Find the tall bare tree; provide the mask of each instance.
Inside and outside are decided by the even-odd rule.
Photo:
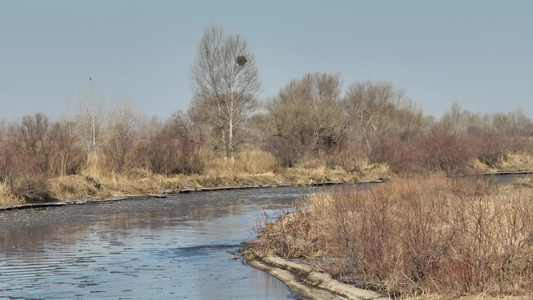
[[[381,118],[386,114],[392,110],[397,109],[405,99],[405,95],[404,91],[395,89],[391,83],[383,81],[376,82],[370,81],[354,83],[350,85],[344,97],[344,108],[350,119],[354,121],[361,133],[368,151],[371,151],[371,139],[380,126],[383,127],[383,122],[388,122],[391,118]]]
[[[339,75],[324,73],[308,73],[301,79],[292,80],[273,98],[268,103],[267,108],[270,114],[275,130],[272,142],[277,145],[271,150],[286,152],[275,156],[287,165],[291,165],[293,160],[308,153],[316,154],[320,150],[329,148],[337,144],[343,130],[343,125],[340,118],[341,112],[339,103],[341,86],[341,79]],[[292,159],[287,157],[283,159],[279,156],[285,156],[291,152]]]
[[[198,47],[197,58],[192,69],[192,81],[193,97],[189,111],[195,122],[207,124],[212,128],[218,141],[218,145],[225,158],[233,158],[238,144],[238,136],[244,122],[257,105],[256,97],[261,87],[258,75],[258,71],[254,56],[248,48],[246,41],[238,35],[233,34],[225,35],[222,28],[214,24],[206,28]]]
[[[505,135],[514,136],[518,136],[531,135],[531,132],[526,129],[531,128],[531,120],[525,116],[523,109],[518,109],[513,112],[505,113],[496,113],[492,116],[492,120],[493,125],[500,134]]]
[[[91,81],[91,92],[80,95],[79,106],[79,111],[75,117],[76,122],[80,138],[84,144],[88,152],[97,152],[101,146],[103,134],[103,125],[105,117],[104,108],[104,100],[103,96],[95,94],[94,87]]]
[[[116,172],[120,172],[123,171],[127,163],[126,158],[129,153],[133,150],[133,146],[137,137],[142,118],[138,112],[132,106],[127,97],[122,98],[117,100],[116,109],[110,112],[108,122],[105,138],[102,149],[105,156],[107,166],[112,170]]]

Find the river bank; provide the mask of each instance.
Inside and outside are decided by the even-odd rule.
[[[532,259],[533,247],[529,239],[533,233],[533,207],[530,200],[533,194],[533,179],[522,171],[522,178],[517,174],[499,177],[477,176],[468,179],[437,176],[400,178],[375,187],[372,191],[363,193],[353,188],[338,189],[335,193],[314,194],[297,203],[290,212],[274,219],[267,216],[256,232],[258,236],[250,248],[253,254],[249,260],[259,260],[259,266],[267,270],[276,265],[269,258],[274,255],[289,261],[293,260],[319,268],[313,271],[322,274],[320,278],[330,277],[354,284],[359,287],[370,288],[393,298],[428,299],[443,298],[460,299],[483,295],[483,298],[492,299],[511,296],[526,297],[533,295],[533,270],[528,262]],[[311,271],[295,271],[300,281],[311,281],[311,285],[316,285],[318,281],[306,278]],[[291,269],[295,266],[283,263],[281,269]]]
[[[339,167],[328,167],[324,160],[316,160],[289,168],[285,168],[273,163],[263,165],[264,158],[257,155],[249,160],[239,159],[232,161],[215,160],[209,164],[209,168],[198,174],[158,174],[142,168],[135,168],[119,173],[110,171],[103,166],[101,160],[91,159],[79,174],[63,176],[36,178],[23,178],[30,180],[31,186],[26,185],[21,182],[0,182],[0,206],[17,205],[42,202],[50,200],[57,201],[69,201],[78,199],[119,197],[134,195],[155,195],[164,190],[197,190],[210,189],[222,187],[289,184],[297,186],[303,186],[313,183],[331,182],[340,181],[353,184],[362,178],[369,179],[386,179],[389,174],[388,166],[380,164],[372,165],[362,163],[357,172],[349,172]],[[13,192],[15,186],[29,187],[17,191]]]
[[[381,300],[390,299],[370,290],[361,289],[354,286],[346,284],[332,278],[330,274],[331,270],[321,268],[304,263],[298,263],[272,255],[257,257],[249,250],[243,250],[243,256],[248,264],[253,267],[262,270],[284,282],[292,291],[298,294],[298,299],[313,299],[318,300],[341,299]]]
[[[348,168],[332,164],[325,158],[308,160],[291,167],[282,167],[274,160],[266,158],[264,152],[256,151],[251,155],[245,155],[234,160],[213,159],[203,171],[197,174],[158,174],[143,168],[129,168],[122,172],[114,172],[105,166],[103,160],[91,155],[79,173],[73,175],[57,176],[50,174],[39,176],[28,174],[20,178],[14,178],[0,182],[0,206],[13,206],[25,204],[60,201],[71,201],[79,199],[110,198],[137,195],[151,196],[160,194],[165,190],[181,191],[210,189],[223,187],[290,184],[298,187],[316,183],[335,182],[356,183],[363,179],[376,180],[386,180],[400,175],[392,172],[388,163],[371,163],[365,159],[354,161],[355,165]],[[497,164],[490,167],[474,159],[462,172],[471,174],[495,174],[507,172],[520,172],[533,169],[533,161],[525,154],[507,155]]]
[[[175,194],[183,194],[199,192],[229,191],[233,190],[254,189],[274,188],[285,187],[300,187],[304,186],[311,187],[335,185],[345,184],[345,181],[327,181],[325,182],[311,182],[306,185],[286,183],[276,184],[264,184],[237,186],[224,186],[208,188],[187,188],[179,190],[169,189],[161,190],[156,194],[119,196],[98,198],[90,198],[70,200],[63,201],[59,200],[53,201],[47,201],[14,205],[0,206],[0,211],[4,210],[25,209],[34,208],[53,207],[70,205],[95,204],[110,203],[119,201],[141,199],[159,198],[159,199],[168,197]],[[381,183],[383,180],[363,180],[362,183]]]

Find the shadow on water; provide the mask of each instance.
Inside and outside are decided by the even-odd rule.
[[[293,199],[323,188],[277,188],[181,194],[168,198],[124,201],[112,203],[7,211],[0,211],[0,298],[27,299],[94,299],[98,298],[125,299],[284,299],[296,297],[282,282],[262,272],[245,265],[236,252],[242,242],[253,238],[252,223],[266,210],[270,215],[290,207]]]

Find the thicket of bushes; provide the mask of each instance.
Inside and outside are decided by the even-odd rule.
[[[283,257],[335,258],[329,267],[338,279],[349,278],[351,282],[363,287],[376,289],[390,296],[412,296],[424,293],[451,296],[478,294],[497,296],[533,294],[533,216],[532,189],[503,191],[485,181],[452,179],[436,176],[399,179],[362,192],[356,188],[340,189],[333,193],[312,195],[294,207],[296,211],[283,216],[273,224],[268,218],[258,231],[262,235],[255,250],[264,253],[274,253]]]
[[[20,123],[11,125],[3,136],[3,140],[0,146],[0,181],[7,185],[15,197],[27,200],[41,199],[48,197],[47,180],[52,177],[76,174],[80,172],[88,156],[81,146],[75,133],[71,131],[67,123],[57,122],[50,124],[49,119],[40,113],[33,116],[25,116]]]
[[[165,122],[132,122],[132,116],[122,122],[115,120],[107,127],[100,125],[96,135],[87,136],[87,124],[75,120],[51,121],[41,113],[30,116],[24,116],[21,121],[5,125],[0,132],[0,182],[7,187],[15,198],[33,201],[49,197],[48,179],[60,176],[73,175],[95,176],[87,171],[94,160],[87,161],[89,155],[100,156],[98,168],[104,169],[98,174],[120,174],[127,175],[137,169],[143,169],[155,174],[170,176],[177,174],[204,174],[213,164],[217,156],[217,148],[211,148],[210,135],[205,128],[193,123],[181,114],[174,115]],[[240,147],[247,150],[244,154],[262,150],[265,155],[257,155],[252,159],[257,160],[261,156],[269,166],[268,171],[263,168],[262,172],[279,172],[280,168],[294,167],[308,161],[319,159],[330,169],[342,169],[353,176],[365,176],[361,166],[366,164],[379,164],[388,165],[391,171],[397,174],[413,174],[442,172],[448,175],[471,172],[472,161],[477,160],[487,168],[498,168],[499,163],[513,153],[522,153],[526,156],[533,152],[533,144],[531,136],[533,126],[529,119],[522,121],[521,130],[507,126],[505,130],[498,129],[494,123],[486,123],[482,130],[467,122],[460,126],[453,127],[445,119],[427,124],[415,130],[411,128],[408,135],[394,134],[387,131],[374,133],[366,142],[363,137],[347,129],[333,140],[325,141],[319,138],[313,140],[310,136],[279,136],[268,125],[271,119],[264,117],[250,119],[247,138]],[[472,116],[467,111],[463,115]]]
[[[154,173],[167,175],[176,174],[184,174],[188,175],[195,174],[200,174],[204,172],[209,159],[208,155],[202,148],[199,142],[193,139],[183,138],[177,139],[170,136],[158,135],[148,139],[147,141],[140,142],[137,146],[137,151],[134,156],[133,160],[136,161],[137,166],[149,170]]]
[[[397,89],[387,82],[364,82],[350,85],[345,95],[341,95],[341,80],[339,76],[325,73],[308,73],[301,79],[294,79],[276,95],[265,103],[265,112],[243,117],[232,131],[231,152],[227,147],[228,122],[209,123],[191,112],[185,113],[179,112],[164,120],[153,118],[149,120],[137,113],[126,101],[120,102],[116,109],[106,114],[94,93],[86,103],[82,103],[79,114],[57,121],[51,121],[42,114],[24,116],[20,121],[8,124],[0,121],[0,182],[16,199],[37,200],[49,197],[48,182],[50,178],[72,175],[90,176],[103,181],[113,181],[116,175],[153,174],[166,176],[204,174],[211,168],[218,166],[216,159],[246,159],[246,153],[261,153],[270,169],[261,171],[272,173],[317,161],[330,170],[343,170],[347,177],[364,177],[372,165],[387,166],[395,174],[413,174],[441,172],[450,175],[475,171],[472,166],[482,167],[485,171],[507,168],[502,162],[514,154],[529,157],[533,151],[533,122],[520,110],[505,114],[499,113],[490,115],[463,111],[457,103],[438,121],[424,114],[405,96],[405,92]],[[522,160],[525,168],[533,167],[527,160]]]

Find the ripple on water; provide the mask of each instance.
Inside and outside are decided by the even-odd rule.
[[[1,297],[29,299],[95,299],[99,298],[124,299],[282,299],[293,296],[285,285],[269,275],[245,265],[235,254],[241,242],[250,239],[250,222],[260,216],[264,210],[278,213],[280,208],[287,208],[295,195],[301,196],[304,190],[286,189],[268,189],[189,194],[166,199],[123,201],[105,205],[64,206],[46,210],[28,210],[0,212],[0,290]]]

